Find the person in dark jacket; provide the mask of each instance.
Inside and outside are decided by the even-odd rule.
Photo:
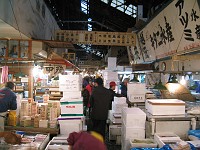
[[[110,88],[109,89],[112,95],[111,104],[109,108],[110,108],[111,111],[112,107],[112,102],[114,101],[114,97],[123,97],[123,95],[121,94],[119,94],[115,92],[116,84],[114,81],[111,81],[109,84]]]
[[[91,116],[93,126],[92,127],[92,131],[95,131],[99,133],[105,138],[106,121],[108,117],[108,112],[112,97],[111,93],[107,88],[103,87],[103,82],[102,78],[97,78],[95,81],[97,85],[97,86],[92,92],[90,99],[91,111],[91,113],[90,118]]]
[[[121,86],[120,90],[121,88],[121,94],[125,97],[127,97],[127,85],[129,81],[129,79],[127,78],[125,78],[122,83]]]
[[[15,110],[17,109],[16,94],[12,91],[14,87],[14,83],[12,82],[8,82],[5,84],[5,88],[0,89],[0,113],[7,112],[9,110]]]

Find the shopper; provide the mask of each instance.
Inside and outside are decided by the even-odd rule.
[[[97,85],[97,86],[93,91],[90,98],[91,112],[92,126],[92,130],[97,132],[99,133],[105,138],[106,121],[108,116],[108,112],[112,97],[111,93],[107,88],[103,87],[103,82],[102,78],[97,78],[95,81]]]
[[[84,86],[83,84],[81,95],[82,93],[83,100],[84,114],[86,117],[86,112],[88,107],[89,99],[90,95],[88,91]]]
[[[121,90],[121,94],[125,97],[127,97],[127,83],[129,82],[129,78],[125,78],[122,83],[120,88]]]
[[[111,93],[112,96],[111,103],[109,108],[111,111],[112,107],[112,102],[114,101],[114,97],[123,97],[123,95],[121,94],[116,93],[115,91],[116,87],[116,83],[113,81],[112,80],[109,84],[110,88],[109,89]]]
[[[93,131],[89,132],[85,132],[81,131],[82,132],[74,132],[70,133],[70,134],[67,140],[69,145],[69,150],[81,150],[79,149],[84,150],[105,150],[107,149],[104,143],[103,137],[99,134],[98,133]]]
[[[89,83],[86,87],[86,88],[88,91],[90,95],[91,95],[93,88],[92,79],[89,79]]]
[[[12,91],[14,88],[14,83],[12,82],[8,82],[6,83],[4,88],[0,89],[0,113],[3,113],[8,111],[9,110],[15,110],[17,109],[16,94]]]

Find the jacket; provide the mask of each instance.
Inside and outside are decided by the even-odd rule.
[[[112,95],[110,91],[108,91],[110,90],[104,87],[99,85],[99,86],[96,87],[93,91],[90,98],[91,112],[91,117],[92,119],[101,120],[106,120],[108,116],[108,112],[112,99]]]
[[[15,110],[17,109],[16,94],[9,89],[10,88],[4,87],[6,88],[0,89],[0,113],[5,112],[9,110]]]

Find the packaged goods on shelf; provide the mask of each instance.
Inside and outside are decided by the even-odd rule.
[[[27,100],[22,100],[21,103],[20,113],[20,117],[27,116],[29,115],[29,111],[28,113],[29,109],[30,111],[29,106],[30,106]]]
[[[39,122],[41,119],[41,115],[40,114],[36,114],[34,117],[34,127],[38,128],[39,126]]]
[[[31,105],[31,114],[32,116],[36,115],[38,110],[37,109],[37,102],[32,102]]]
[[[48,113],[47,117],[48,115],[48,120],[51,121],[57,119],[58,115],[57,110],[57,108],[50,107],[49,109],[48,107]]]
[[[39,123],[39,128],[48,128],[48,120],[40,120]]]
[[[31,116],[22,116],[24,117],[20,118],[20,126],[27,127],[33,126],[32,125],[32,120]]]
[[[145,105],[147,112],[153,115],[184,115],[185,113],[185,102],[181,100],[175,99],[151,99],[147,100],[147,101]]]
[[[43,103],[42,105],[41,103],[40,109],[41,119],[43,120],[47,120],[48,106],[48,104],[47,103]]]

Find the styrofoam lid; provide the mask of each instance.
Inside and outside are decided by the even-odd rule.
[[[149,102],[147,103],[154,104],[165,104],[169,105],[170,104],[175,105],[176,104],[181,105],[185,105],[185,102],[181,100],[177,99],[151,99],[147,100]]]
[[[146,117],[146,113],[144,111],[137,107],[127,108],[128,107],[123,107],[122,111],[127,114],[131,114],[140,115],[145,115]]]

